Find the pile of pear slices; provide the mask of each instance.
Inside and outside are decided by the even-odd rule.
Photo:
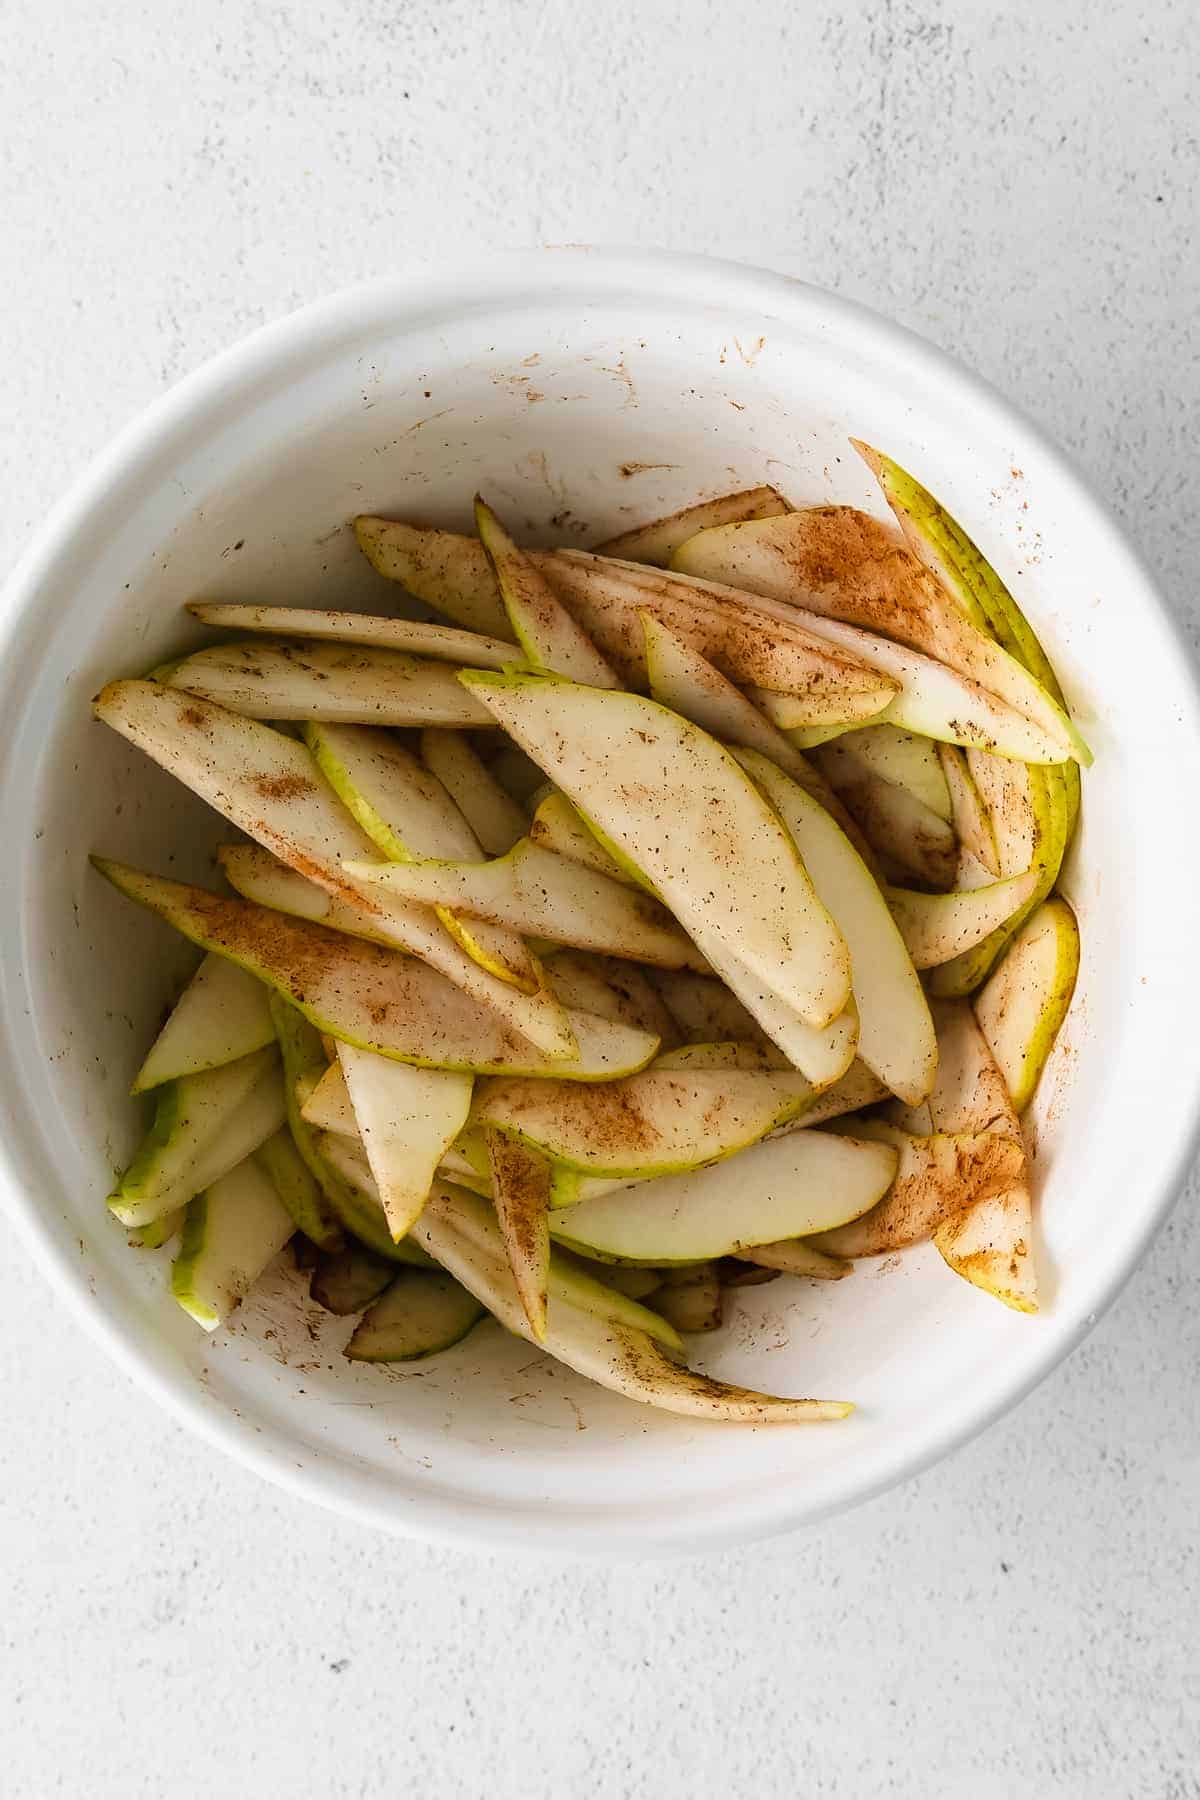
[[[862,445],[901,529],[844,506],[796,510],[768,487],[706,501],[590,552],[522,552],[481,500],[475,538],[364,516],[355,531],[372,565],[454,623],[199,602],[199,619],[242,634],[101,692],[95,714],[193,789],[245,835],[218,853],[233,898],[95,859],[100,872],[207,952],[140,1069],[133,1091],[157,1096],[154,1123],[108,1204],[141,1247],[174,1241],[173,1293],[206,1329],[219,1326],[289,1240],[314,1298],[335,1314],[360,1315],[345,1352],[358,1361],[410,1360],[454,1345],[486,1315],[629,1398],[699,1417],[751,1421],[841,1418],[845,1402],[776,1398],[728,1386],[686,1368],[680,1334],[718,1326],[725,1288],[782,1274],[832,1280],[869,1258],[931,1238],[950,1269],[1019,1311],[1037,1308],[1028,1163],[1020,1123],[1069,1004],[1080,954],[1075,918],[1054,888],[1079,809],[1079,765],[1090,760],[1044,652],[1006,587],[952,518],[898,466]]]

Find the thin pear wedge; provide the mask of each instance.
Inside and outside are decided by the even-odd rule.
[[[911,550],[900,547],[876,520],[847,506],[800,509],[783,517],[726,527],[692,538],[673,557],[672,567],[839,620],[898,641],[939,661],[1005,702],[1069,752],[1090,760],[1084,744],[1059,703],[1025,666],[968,618]]]
[[[488,677],[465,671],[461,678],[575,804],[650,878],[675,916],[706,956],[712,943],[735,955],[817,1031],[827,1027],[845,1007],[850,991],[849,958],[844,941],[817,898],[787,832],[733,758],[705,733],[654,702],[632,695],[526,676]]]
[[[756,1145],[731,1162],[646,1182],[554,1212],[549,1225],[554,1238],[587,1255],[664,1266],[736,1254],[756,1244],[810,1235],[855,1218],[875,1205],[890,1186],[897,1168],[897,1154],[890,1146],[822,1132],[800,1132]]]
[[[652,978],[686,1043],[705,1044],[724,1041],[770,1042],[752,1014],[721,980],[680,972],[657,971]]]
[[[359,1314],[385,1291],[397,1277],[396,1263],[378,1256],[353,1240],[337,1254],[319,1256],[311,1276],[309,1286],[310,1297],[326,1310],[339,1317]]]
[[[738,760],[760,787],[792,835],[818,895],[836,923],[850,951],[859,1024],[858,1055],[891,1090],[915,1104],[926,1097],[933,1085],[937,1052],[932,1019],[905,940],[875,880],[835,821],[796,783],[763,756],[742,750]]]
[[[95,715],[127,738],[291,868],[370,915],[375,933],[423,960],[497,1014],[503,1023],[551,1054],[570,1058],[574,1046],[562,1010],[545,989],[529,995],[490,974],[463,951],[429,910],[390,900],[380,891],[354,887],[341,862],[374,858],[374,847],[330,789],[304,745],[269,726],[192,695],[146,682],[117,682],[105,688],[94,704]]]
[[[1038,1304],[1036,1273],[1033,1252],[1030,1174],[1020,1125],[1004,1077],[996,1064],[970,1005],[959,999],[934,1005],[940,1052],[938,1080],[928,1106],[935,1131],[964,1131],[984,1128],[1003,1137],[1020,1160],[1010,1180],[933,1230],[933,1241],[948,1265],[960,1276],[1019,1312],[1036,1312]]]
[[[652,1066],[655,1072],[713,1072],[724,1070],[763,1072],[786,1070],[790,1067],[786,1058],[776,1046],[749,1041],[732,1040],[685,1044],[659,1055]]]
[[[501,856],[528,830],[528,818],[505,791],[473,749],[466,733],[455,729],[429,728],[420,734],[420,756],[427,769],[441,783],[466,820],[486,855]],[[512,653],[510,648],[507,661],[511,663]]]
[[[899,1156],[894,1179],[879,1204],[848,1223],[808,1236],[816,1249],[839,1258],[860,1258],[888,1253],[920,1241],[945,1224],[1007,1192],[1023,1176],[1024,1149],[1000,1132],[982,1130],[914,1136],[880,1120],[856,1122],[854,1132],[860,1140],[893,1147]]]
[[[329,1254],[339,1252],[344,1244],[339,1220],[327,1203],[320,1185],[298,1149],[296,1136],[289,1125],[285,1125],[264,1142],[256,1153],[259,1164],[273,1182],[277,1196],[297,1227],[314,1246]],[[284,1097],[289,1116],[295,1116],[295,1082],[286,1085]]]
[[[949,824],[954,815],[947,780],[938,755],[939,748],[947,747],[888,724],[865,727],[845,735],[839,742],[839,750],[851,764],[860,766],[864,772],[907,790],[927,808]]]
[[[334,643],[287,639],[276,642],[248,640],[214,646],[186,657],[166,679],[166,686],[206,698],[252,718],[283,720],[318,720],[391,726],[479,726],[488,722],[457,685],[455,669],[442,662],[410,656],[401,652]]]
[[[811,753],[819,769],[868,842],[874,855],[885,863],[898,866],[933,888],[951,888],[957,872],[959,850],[953,827],[908,790],[867,771],[848,754],[840,739]]]
[[[825,1280],[839,1280],[853,1272],[853,1262],[847,1259],[831,1256],[814,1248],[811,1243],[801,1239],[790,1239],[745,1249],[739,1253],[739,1260],[793,1276]]]
[[[424,528],[371,515],[361,515],[353,521],[358,546],[379,574],[402,585],[409,593],[447,615],[467,630],[491,635],[502,640],[511,640],[511,629],[486,553],[479,539],[448,531]]]
[[[376,914],[356,898],[332,894],[296,872],[256,843],[220,845],[216,855],[226,879],[240,896],[257,904],[395,949],[399,948],[379,927]]]
[[[139,1070],[130,1091],[135,1094],[150,1090],[167,1081],[232,1062],[275,1041],[265,989],[256,980],[219,957],[206,956],[185,988]]]
[[[680,1332],[695,1333],[719,1329],[723,1321],[722,1290],[716,1262],[705,1262],[673,1270],[662,1270],[663,1281],[654,1292],[654,1308]]]
[[[529,839],[541,848],[567,858],[612,879],[634,887],[642,886],[623,864],[613,858],[565,795],[553,790],[539,801],[528,829]]]
[[[698,533],[716,527],[775,516],[791,510],[789,503],[772,487],[764,485],[696,503],[607,540],[595,548],[597,554],[666,568],[678,548]]]
[[[560,675],[572,681],[605,688],[619,687],[619,677],[568,611],[561,604],[543,575],[512,539],[492,509],[477,495],[474,504],[476,529],[496,579],[496,583],[514,635],[531,669]]]
[[[659,1040],[645,1033],[584,1014],[568,1015],[579,1053],[573,1059],[551,1058],[507,1027],[497,1016],[418,959],[263,908],[142,873],[112,861],[93,859],[99,871],[130,898],[148,907],[201,947],[231,958],[280,993],[320,1030],[332,1037],[417,1066],[473,1072],[563,1076],[574,1081],[607,1081],[643,1068],[657,1051]]]
[[[279,1095],[278,1057],[273,1044],[230,1063],[181,1078],[157,1088],[154,1122],[108,1200],[109,1210],[127,1227],[143,1226],[178,1209],[204,1187],[227,1172],[282,1122],[281,1108],[271,1108],[260,1137],[226,1161],[224,1144],[241,1130],[234,1123],[258,1089],[269,1084],[272,1096]],[[265,1122],[256,1115],[254,1131]],[[217,1157],[217,1166],[212,1169],[210,1152]]]
[[[502,1131],[566,1167],[593,1175],[642,1177],[698,1168],[741,1151],[801,1112],[813,1096],[810,1084],[795,1071],[650,1071],[585,1090],[578,1084],[512,1080],[486,1083],[478,1089],[473,1108],[474,1123]]]
[[[973,1002],[976,1017],[992,1055],[1004,1079],[1017,1115],[1023,1112],[1032,1099],[1048,1057],[1070,1006],[1080,962],[1079,930],[1071,907],[1059,896],[1040,905],[1012,941],[1003,958]]]
[[[404,652],[412,656],[459,665],[501,670],[513,663],[513,645],[486,636],[437,624],[371,615],[357,612],[204,601],[188,603],[187,611],[209,626],[285,638],[296,637],[314,642],[323,641]]]
[[[310,1140],[312,1166],[318,1173],[324,1190],[353,1239],[381,1258],[405,1265],[425,1266],[429,1258],[414,1237],[407,1236],[397,1241],[392,1238],[380,1195],[360,1140],[326,1133],[313,1133]]]
[[[524,839],[503,857],[488,862],[426,861],[415,864],[351,864],[347,870],[356,882],[384,888],[388,894],[499,925],[545,940],[670,968],[706,969],[706,960],[665,909],[648,895]]]
[[[853,1408],[848,1403],[767,1396],[700,1375],[678,1365],[653,1340],[672,1328],[650,1313],[644,1328],[599,1317],[552,1293],[548,1308],[545,1350],[577,1372],[636,1401],[690,1417],[753,1424],[827,1421],[845,1418]],[[510,1330],[533,1341],[504,1253],[498,1227],[484,1201],[447,1183],[437,1187],[415,1229],[429,1251]]]
[[[678,634],[651,612],[641,613],[647,670],[651,696],[726,743],[758,750],[792,775],[805,774],[806,766],[799,751],[740,690]]]
[[[984,871],[999,879],[1001,871],[995,828],[991,815],[973,775],[966,753],[959,747],[941,743],[936,746],[950,800],[952,825],[961,848],[978,862]]]
[[[383,1295],[369,1306],[342,1352],[348,1360],[366,1363],[389,1363],[414,1361],[445,1351],[463,1340],[488,1310],[451,1276],[439,1269],[409,1269],[399,1271]]]
[[[225,1321],[291,1237],[296,1227],[265,1172],[252,1157],[239,1165],[190,1202],[184,1224],[182,1242],[172,1268],[171,1290],[178,1303],[207,1331],[215,1330]]]
[[[533,1338],[539,1343],[545,1343],[550,1267],[549,1199],[550,1167],[543,1156],[496,1130],[484,1130],[483,1137],[490,1165],[494,1207],[516,1288]]]
[[[1023,912],[1042,883],[1042,871],[1037,865],[1019,875],[970,890],[930,893],[889,886],[886,890],[887,903],[915,968],[925,970],[944,964],[976,947],[1019,912]]]
[[[630,961],[572,949],[553,950],[544,962],[544,973],[552,991],[565,1007],[629,1025],[657,1036],[664,1051],[679,1043],[679,1030],[651,975]]]
[[[342,1042],[338,1047],[338,1057],[364,1147],[393,1239],[403,1239],[421,1210],[443,1156],[466,1123],[471,1104],[472,1082],[470,1075],[414,1068]]]
[[[478,839],[442,784],[391,734],[361,726],[310,724],[304,733],[310,751],[336,794],[381,854],[394,862],[409,863],[435,857],[475,862],[483,855]],[[452,906],[435,904],[433,909],[448,932],[478,965],[527,994],[537,994],[542,985],[540,970],[520,936],[503,926],[461,916]]]

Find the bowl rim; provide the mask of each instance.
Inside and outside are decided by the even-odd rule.
[[[567,245],[515,251],[463,263],[439,263],[345,287],[258,329],[202,364],[146,407],[103,448],[50,513],[7,579],[0,595],[0,657],[37,655],[37,634],[28,603],[123,488],[160,468],[177,435],[203,432],[224,405],[243,399],[247,385],[281,371],[291,359],[319,356],[385,309],[399,327],[451,305],[493,306],[537,283],[543,292],[574,294],[594,302],[610,294],[643,294],[778,319],[867,342],[908,381],[954,390],[964,407],[1017,447],[1028,446],[1104,538],[1104,550],[1140,609],[1147,609],[1176,655],[1191,708],[1179,726],[1200,747],[1200,683],[1190,646],[1148,569],[1096,490],[1034,422],[954,358],[866,306],[778,272],[696,254]],[[1200,1142],[1200,1072],[1189,1111],[1181,1108],[1147,1197],[1116,1258],[1069,1316],[1047,1318],[1044,1339],[1021,1377],[978,1408],[887,1458],[864,1479],[853,1465],[820,1503],[813,1504],[798,1483],[767,1484],[775,1490],[748,1503],[744,1492],[704,1512],[656,1509],[654,1516],[550,1507],[537,1514],[539,1544],[530,1547],[530,1505],[516,1501],[480,1502],[447,1490],[405,1491],[398,1480],[389,1505],[368,1480],[331,1456],[303,1467],[280,1445],[150,1357],[131,1323],[107,1313],[90,1291],[86,1262],[57,1241],[40,1212],[37,1156],[19,1128],[0,1134],[0,1202],[53,1287],[110,1357],[177,1420],[211,1444],[293,1494],[387,1532],[462,1548],[625,1558],[716,1550],[812,1524],[877,1496],[959,1448],[1015,1406],[1083,1339],[1124,1286],[1169,1212]]]

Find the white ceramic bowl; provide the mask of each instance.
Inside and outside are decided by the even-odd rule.
[[[1022,1395],[1075,1344],[1136,1263],[1186,1167],[1196,1120],[1200,968],[1193,949],[1200,852],[1177,802],[1200,791],[1200,721],[1191,668],[1160,599],[1103,506],[1029,423],[941,355],[860,308],[774,275],[694,258],[568,250],[533,253],[347,292],[260,332],[177,387],[124,433],[55,514],[9,584],[2,612],[3,812],[9,849],[1,892],[4,1200],[45,1269],[124,1368],[209,1441],[292,1489],[383,1528],[461,1542],[632,1554],[720,1545],[796,1525],[868,1496],[948,1451]],[[231,1332],[208,1340],[170,1300],[164,1254],[130,1252],[103,1199],[140,1126],[126,1087],[171,985],[193,953],[90,873],[90,849],[204,880],[220,829],[204,808],[89,716],[88,700],[105,678],[141,670],[190,639],[179,606],[194,595],[389,608],[397,595],[360,560],[344,521],[369,509],[464,526],[480,486],[522,530],[583,545],[705,493],[771,480],[800,503],[844,501],[883,512],[871,479],[846,443],[852,433],[884,447],[944,499],[1008,579],[1045,641],[1096,755],[1066,886],[1082,922],[1083,962],[1076,1000],[1035,1109],[1042,1315],[1019,1318],[951,1276],[929,1248],[829,1287],[783,1281],[739,1294],[730,1323],[696,1352],[712,1371],[777,1391],[854,1398],[859,1411],[843,1426],[706,1428],[616,1400],[486,1327],[452,1353],[403,1374],[348,1366],[338,1354],[348,1326],[316,1311],[280,1268]]]

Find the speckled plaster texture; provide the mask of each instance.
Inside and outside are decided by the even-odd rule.
[[[1074,452],[1142,545],[1194,640],[1200,630],[1196,211],[1200,60],[1191,0],[763,0],[739,8],[692,0],[310,0],[306,3],[6,0],[0,81],[3,317],[0,567],[86,459],[143,404],[230,339],[333,287],[428,256],[517,243],[593,240],[702,249],[765,261],[881,307],[994,379]],[[0,1396],[0,1792],[9,1800],[193,1795],[470,1797],[763,1795],[1182,1800],[1200,1794],[1200,1660],[1196,1652],[1200,1328],[1194,1273],[1200,1262],[1195,1180],[1144,1265],[1095,1335],[1016,1414],[923,1479],[811,1534],[703,1561],[606,1568],[486,1560],[379,1538],[284,1497],[186,1437],[102,1360],[15,1245],[6,1241]]]

